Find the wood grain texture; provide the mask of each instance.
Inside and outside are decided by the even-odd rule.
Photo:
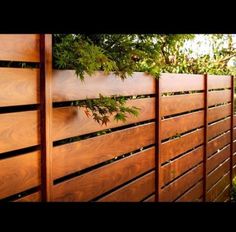
[[[155,98],[147,98],[143,99],[131,100],[125,105],[130,106],[135,106],[141,109],[138,117],[128,115],[126,122],[118,122],[113,119],[113,116],[110,117],[111,121],[106,125],[101,125],[96,122],[92,117],[88,118],[84,112],[84,110],[78,107],[71,107],[53,108],[53,121],[52,136],[54,141],[62,139],[94,132],[110,128],[113,128],[134,123],[149,120],[155,118]]]
[[[196,184],[202,177],[203,169],[203,165],[201,164],[199,165],[188,172],[161,190],[160,195],[160,201],[163,202],[170,202],[174,201],[182,194]]]
[[[236,126],[236,113],[233,117],[233,119],[234,129]]]
[[[10,113],[0,114],[0,153],[6,152],[19,149],[24,148],[31,146],[37,145],[40,143],[39,132],[39,112],[37,111],[28,111],[24,112]]]
[[[231,121],[230,117],[228,118],[227,118],[223,120],[219,121],[208,126],[208,140],[209,140],[229,130],[230,130],[231,125]]]
[[[161,123],[161,140],[166,139],[177,135],[200,127],[203,126],[204,122],[204,112],[202,111],[198,111],[200,112],[196,112],[183,115],[170,118],[162,120]]]
[[[213,171],[207,176],[206,187],[208,192],[217,182],[218,181],[219,181],[225,173],[226,174],[230,169],[230,160],[228,159],[225,161],[220,165]]]
[[[107,96],[117,95],[118,96],[127,96],[149,94],[155,94],[155,79],[151,76],[147,74],[140,72],[134,72],[132,76],[127,78],[123,80],[119,77],[113,74],[105,75],[104,72],[100,71],[95,72],[92,76],[85,75],[85,78],[83,82],[81,82],[80,78],[76,76],[75,71],[71,70],[53,70],[53,102],[59,102],[76,100],[80,100],[88,98],[98,98],[100,94]]]
[[[210,108],[208,112],[208,123],[210,123],[224,118],[228,116],[230,116],[231,112],[231,104],[228,104],[224,105],[216,107]]]
[[[200,199],[203,193],[203,184],[201,180],[200,182],[199,182],[189,190],[185,193],[179,198],[175,201],[178,202],[199,202],[199,197]]]
[[[214,155],[211,156],[207,161],[207,173],[211,172],[214,169],[222,163],[227,159],[230,157],[230,145],[227,146],[223,149]]]
[[[152,195],[143,201],[144,202],[155,202],[155,194]]]
[[[0,60],[15,61],[35,62],[39,62],[39,35],[37,34],[1,34],[0,37]]]
[[[177,159],[172,162],[168,163],[160,168],[160,185],[163,186],[167,184],[169,182],[181,175],[185,172],[192,168],[198,164],[203,160],[203,146],[202,146],[198,148],[192,151],[191,151]]]
[[[208,145],[207,157],[209,157],[220,149],[221,149],[230,143],[230,137],[231,139],[230,132],[230,131],[226,133],[217,137],[209,142]]]
[[[195,131],[182,136],[183,137],[178,138],[165,142],[161,144],[161,155],[160,159],[161,163],[163,163],[169,160],[174,158],[179,155],[203,143],[203,129],[200,129]]]
[[[218,197],[213,201],[216,202],[228,202],[230,199],[230,185],[229,185],[223,190],[222,194],[221,192],[219,196],[218,194]]]
[[[0,160],[0,199],[22,192],[26,190],[40,185],[40,152],[34,152],[10,158]]]
[[[39,103],[39,70],[37,69],[14,68],[13,68],[0,68],[0,85],[1,89],[0,94],[0,107],[22,105],[35,104]]]
[[[160,89],[161,93],[168,92],[177,92],[184,91],[203,90],[204,88],[203,75],[193,74],[178,74],[162,73],[160,77]]]
[[[220,75],[208,75],[208,89],[216,89],[227,88],[231,88],[231,78],[230,76]]]
[[[155,123],[150,123],[138,126],[114,132],[96,137],[88,139],[59,146],[54,147],[52,157],[53,157],[52,168],[53,178],[55,179],[100,163],[118,156],[127,153],[131,152],[145,146],[147,146],[155,143]]]
[[[181,113],[203,108],[203,99],[203,93],[196,93],[194,94],[175,95],[173,96],[162,96],[160,106],[161,104],[161,117],[166,116]]]
[[[230,177],[229,172],[223,176],[207,193],[207,201],[210,202],[214,202],[218,197],[230,183]],[[230,192],[227,193],[230,195]]]
[[[153,171],[149,173],[142,177],[115,191],[98,200],[100,202],[139,202],[147,196],[151,194],[155,191],[155,172]]]
[[[53,188],[53,201],[89,201],[110,190],[154,168],[155,166],[155,146],[146,150],[125,158],[118,161],[97,169],[85,174],[56,185]]]
[[[208,92],[208,106],[211,106],[219,104],[226,103],[231,101],[231,90],[223,90],[221,91],[212,91]]]
[[[36,192],[36,193],[31,194],[18,199],[13,202],[41,202],[41,194],[40,192]]]

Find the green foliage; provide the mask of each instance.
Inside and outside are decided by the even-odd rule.
[[[131,107],[125,106],[127,100],[123,97],[118,97],[114,96],[110,97],[105,97],[100,94],[98,99],[88,99],[81,101],[77,101],[72,104],[72,105],[77,106],[84,107],[84,111],[87,116],[89,117],[93,117],[94,120],[103,125],[103,124],[107,125],[107,124],[110,120],[110,116],[114,114],[114,120],[119,121],[121,121],[125,122],[128,114],[135,116],[139,116],[138,115],[140,109],[136,107],[132,106]]]

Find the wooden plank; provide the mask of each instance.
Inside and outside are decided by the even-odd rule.
[[[231,126],[231,121],[230,117],[228,118],[227,118],[223,120],[219,121],[208,126],[208,140],[209,140],[229,130],[230,130]]]
[[[41,202],[41,194],[40,192],[36,192],[36,193],[31,194],[18,199],[13,202]]]
[[[209,142],[208,145],[208,150],[207,157],[209,157],[220,149],[221,149],[230,143],[230,131],[226,133],[217,137]]]
[[[39,143],[39,112],[37,111],[29,111],[25,112],[9,113],[0,114],[0,153],[6,152],[19,149],[24,148],[31,146],[38,145]]]
[[[230,177],[229,172],[223,176],[207,193],[207,200],[208,202],[212,202],[216,200],[217,198],[222,192],[230,183]]]
[[[40,151],[30,153],[0,160],[0,198],[5,198],[7,197],[37,186],[40,184]]]
[[[208,112],[208,122],[210,123],[224,118],[228,116],[230,116],[231,112],[231,104],[228,104],[224,105],[216,107],[210,108]]]
[[[163,163],[169,160],[174,158],[179,155],[203,143],[203,133],[204,133],[203,129],[200,129],[195,131],[182,136],[183,137],[178,138],[165,142],[161,144],[161,154],[162,154],[160,158],[161,163]]]
[[[233,131],[233,140],[236,140],[236,128],[234,128]]]
[[[155,191],[155,172],[153,171],[150,173],[146,174],[146,175],[115,191],[103,197],[98,200],[100,202],[138,202],[145,198],[147,196],[151,194]]]
[[[235,153],[236,151],[236,141],[234,141],[233,144],[233,153]]]
[[[39,103],[39,70],[37,69],[15,68],[0,68],[0,85],[1,89],[0,94],[0,107],[22,105],[35,104]]]
[[[178,74],[162,73],[160,77],[160,90],[162,93],[167,92],[173,92],[188,91],[199,90],[203,90],[204,86],[203,77],[203,75],[193,74]]]
[[[198,111],[200,112],[196,112],[179,116],[166,119],[162,120],[161,123],[161,140],[166,139],[183,133],[200,127],[203,126],[204,122],[204,112],[202,111]]]
[[[100,94],[107,96],[117,95],[118,96],[126,96],[150,94],[155,94],[155,79],[151,76],[142,72],[134,72],[132,76],[127,78],[124,80],[112,73],[108,75],[105,75],[104,72],[100,71],[95,72],[91,77],[89,75],[85,75],[85,78],[83,82],[81,82],[80,78],[76,76],[75,71],[71,70],[53,70],[53,102],[59,102],[76,100],[80,100],[88,98],[98,98]]]
[[[16,61],[35,62],[39,62],[39,35],[37,34],[1,34],[0,37],[0,60]]]
[[[236,113],[233,117],[233,119],[234,129],[236,126]]]
[[[71,107],[53,108],[53,128],[52,135],[54,141],[71,137],[81,135],[98,131],[130,124],[148,120],[155,118],[155,98],[145,98],[143,99],[131,100],[125,105],[130,106],[135,106],[141,109],[138,117],[132,116],[128,116],[127,121],[125,122],[118,122],[113,119],[113,115],[107,125],[102,125],[97,123],[92,117],[88,118],[84,112],[84,110],[78,107]]]
[[[201,197],[203,193],[203,188],[202,190],[203,182],[201,181],[198,183],[185,193],[179,198],[175,201],[178,202],[193,202],[198,201]]]
[[[160,172],[160,182],[161,186],[165,185],[169,182],[181,175],[185,172],[187,171],[198,164],[203,160],[203,146],[202,146],[198,148],[192,151],[191,151],[177,159],[161,167]]]
[[[100,163],[118,156],[127,153],[131,152],[145,146],[147,146],[155,143],[155,123],[150,123],[114,132],[96,137],[54,147],[52,157],[53,157],[52,166],[53,179],[55,179]]]
[[[209,89],[213,89],[230,88],[231,86],[231,78],[230,76],[220,75],[208,75],[208,83]]]
[[[215,202],[225,202],[229,200],[230,198],[230,185],[228,185],[223,191],[214,201]]]
[[[110,190],[150,170],[155,167],[155,146],[144,151],[135,154],[118,161],[97,169],[85,174],[53,186],[53,201],[89,201]]]
[[[177,114],[203,108],[203,93],[195,93],[193,94],[176,95],[172,96],[162,96],[160,106],[161,104],[161,117],[170,115]]]
[[[152,195],[143,201],[144,202],[155,202],[155,194]]]
[[[231,90],[223,90],[221,91],[212,91],[208,92],[208,106],[211,106],[224,103],[227,103],[231,101]]]
[[[207,173],[211,172],[214,169],[222,163],[225,162],[223,161],[230,157],[230,145],[228,145],[228,146],[224,148],[220,151],[214,155],[210,157],[207,161]]]
[[[212,186],[216,184],[216,182],[230,170],[230,160],[228,159],[223,163],[208,175],[207,178],[206,187],[207,185],[207,191],[209,191]]]
[[[199,165],[182,176],[167,186],[161,190],[160,195],[160,201],[165,202],[170,202],[174,201],[182,194],[196,184],[202,177],[203,169],[203,165],[201,164]]]

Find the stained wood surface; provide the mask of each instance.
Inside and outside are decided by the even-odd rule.
[[[155,167],[155,148],[153,147],[146,150],[133,155],[90,172],[80,176],[56,185],[53,188],[53,201],[89,201],[110,190],[152,169]]]
[[[35,104],[39,103],[39,70],[37,69],[14,68],[13,68],[0,68],[0,85],[1,89],[0,94],[0,107],[22,105]]]
[[[0,60],[12,61],[39,62],[39,35],[35,34],[1,34],[0,37]]]
[[[220,75],[208,75],[208,89],[216,89],[227,88],[231,88],[231,78],[230,76]]]
[[[211,106],[219,104],[226,103],[231,101],[231,90],[223,90],[221,91],[212,91],[208,92],[208,106]]]
[[[201,164],[199,165],[182,176],[167,186],[161,190],[160,195],[160,201],[165,202],[173,201],[179,197],[182,194],[196,184],[202,177],[203,169],[203,165]]]
[[[94,132],[110,128],[113,128],[143,121],[150,120],[155,118],[155,98],[147,98],[143,99],[131,100],[127,103],[127,106],[135,106],[141,109],[138,117],[132,116],[128,116],[127,121],[125,122],[118,122],[113,119],[113,116],[110,117],[111,121],[106,125],[101,125],[96,122],[92,117],[88,118],[84,112],[84,110],[78,107],[71,107],[53,108],[53,121],[52,136],[54,141],[75,136],[77,136]]]
[[[228,105],[224,105],[211,108],[208,111],[208,123],[210,123],[224,118],[228,116],[230,116],[231,112],[231,104],[226,104]]]
[[[121,80],[121,78],[113,74],[105,75],[104,72],[96,72],[91,76],[85,75],[85,78],[83,82],[76,76],[75,71],[71,70],[53,70],[53,102],[59,102],[76,100],[80,100],[88,98],[98,98],[100,93],[104,96],[113,96],[111,95],[123,96],[142,95],[155,94],[155,80],[152,76],[145,74],[141,72],[134,72],[132,76],[125,79],[126,80]]]
[[[30,153],[0,160],[0,199],[22,192],[26,190],[40,185],[40,152],[37,151]]]
[[[0,114],[0,153],[6,152],[19,149],[24,148],[31,146],[37,145],[40,143],[39,134],[39,112],[37,111],[25,111],[27,112],[8,113]]]
[[[163,163],[169,160],[174,158],[179,155],[190,150],[195,147],[202,144],[203,142],[203,129],[200,129],[195,131],[182,136],[183,137],[178,138],[165,142],[161,144],[161,153],[160,162]]]
[[[200,127],[203,126],[204,122],[204,112],[202,111],[198,111],[200,112],[196,112],[179,116],[166,119],[161,121],[161,139],[166,139],[183,133]]]
[[[231,124],[231,119],[229,118],[227,118],[221,121],[219,121],[208,126],[208,140],[209,140],[221,134],[222,133],[227,131],[230,130]]]
[[[52,156],[53,158],[52,165],[53,179],[58,178],[83,169],[97,164],[113,158],[120,155],[136,150],[144,146],[147,146],[155,143],[155,123],[150,123],[138,126],[114,132],[96,137],[76,142],[66,144],[59,146],[54,147]]]
[[[152,195],[143,201],[144,202],[155,202],[155,194]]]
[[[13,202],[41,202],[41,194],[40,192],[36,192],[36,193],[31,194],[18,199]]]
[[[215,202],[228,202],[230,199],[230,185],[228,185],[223,191],[214,201]]]
[[[155,175],[154,171],[150,173],[149,173],[144,176],[117,190],[98,200],[100,202],[138,202],[145,198],[147,196],[151,194],[155,191]]]
[[[203,160],[203,146],[202,146],[198,148],[192,151],[191,151],[177,159],[172,162],[168,163],[160,168],[160,185],[162,186],[166,184],[184,173],[198,164]]]
[[[167,92],[176,92],[185,91],[202,90],[204,89],[203,80],[203,75],[193,74],[176,74],[163,73],[160,77],[160,90],[162,93]]]

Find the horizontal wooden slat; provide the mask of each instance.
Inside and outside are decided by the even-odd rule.
[[[166,139],[191,130],[203,126],[204,122],[204,112],[202,111],[198,111],[200,112],[196,112],[179,116],[167,119],[161,121],[161,139]]]
[[[101,125],[96,122],[92,117],[88,118],[84,112],[84,110],[78,107],[67,107],[57,108],[53,109],[53,125],[52,136],[54,141],[62,139],[94,132],[110,128],[113,128],[134,123],[149,120],[155,118],[155,98],[147,98],[143,99],[131,100],[125,105],[130,106],[135,106],[141,109],[138,117],[132,116],[129,115],[126,122],[118,122],[113,119],[113,116],[111,116],[111,121],[106,125]]]
[[[236,128],[234,128],[233,131],[233,140],[236,140]]]
[[[189,150],[190,150],[195,147],[202,144],[203,142],[203,133],[204,133],[203,129],[200,129],[195,131],[182,136],[182,137],[171,140],[161,144],[161,149],[160,147],[161,153],[160,162],[163,163]]]
[[[234,154],[233,157],[233,165],[236,164],[236,154]]]
[[[233,178],[236,177],[236,164],[233,168]]]
[[[231,126],[231,119],[229,118],[227,118],[225,119],[212,124],[208,127],[208,140],[209,140],[229,130]]]
[[[37,152],[30,153],[14,157],[1,160],[0,161],[0,198],[5,198],[7,197],[37,186],[40,184],[40,154],[41,153]]]
[[[226,187],[223,191],[214,201],[215,202],[226,202],[230,200],[230,185]]]
[[[203,182],[201,181],[198,183],[193,187],[185,193],[179,198],[175,201],[178,202],[192,202],[199,201],[199,198],[202,196],[203,192]]]
[[[92,171],[83,175],[53,186],[52,193],[53,197],[53,201],[89,201],[110,190],[150,170],[155,167],[155,148],[153,147],[148,149],[130,156],[118,161]]]
[[[231,90],[224,90],[222,91],[212,91],[208,92],[208,106],[211,106],[219,104],[226,103],[231,101]]]
[[[233,118],[233,122],[235,128],[236,126],[236,114],[234,114]]]
[[[218,166],[220,167],[218,167],[207,176],[206,187],[207,191],[209,191],[216,182],[229,171],[230,167],[230,160],[228,159],[222,164]]]
[[[203,90],[204,88],[204,86],[203,75],[193,74],[176,74],[163,73],[160,77],[160,91],[161,93],[168,92],[177,92],[184,91]]]
[[[134,72],[132,76],[127,78],[123,80],[119,77],[113,74],[106,75],[102,72],[98,71],[91,76],[86,75],[84,80],[82,83],[79,77],[77,77],[74,70],[53,70],[53,102],[59,102],[75,100],[79,100],[89,98],[98,98],[100,93],[104,96],[110,96],[114,95],[125,96],[155,94],[155,79],[151,76],[141,72]]]
[[[35,62],[39,62],[40,59],[39,54],[39,35],[35,34],[1,34],[0,37],[0,60],[18,61]]]
[[[229,145],[223,149],[219,152],[212,156],[207,160],[207,173],[211,172],[214,169],[222,163],[223,163],[223,161],[230,157],[230,145]]]
[[[202,164],[201,164],[196,167],[182,176],[160,191],[160,201],[165,202],[171,202],[178,198],[179,196],[196,184],[202,177],[203,172],[203,168]]]
[[[203,160],[203,146],[201,146],[201,147],[189,152],[183,156],[182,156],[178,159],[174,160],[174,161],[167,164],[161,167],[160,172],[160,185],[162,186],[166,184],[182,174],[190,169],[195,166]]]
[[[30,104],[34,104],[39,103],[39,70],[37,69],[9,68],[0,68],[0,85],[1,89],[0,94],[0,107],[7,106],[25,105]]]
[[[215,200],[230,183],[230,177],[229,173],[227,174],[226,174],[213,186],[209,192],[208,192],[206,197],[207,201],[211,202],[215,201]]]
[[[204,106],[204,94],[202,93],[193,93],[195,94],[191,94],[177,95],[171,96],[161,97],[160,103],[161,107],[161,116],[166,116],[194,110],[198,109],[202,109]]]
[[[41,200],[41,194],[40,192],[36,192],[36,193],[31,194],[24,197],[18,199],[13,202],[40,202]]]
[[[226,88],[230,88],[231,86],[231,78],[230,76],[216,75],[208,75],[208,89],[215,89]]]
[[[145,198],[147,196],[151,194],[155,191],[155,173],[154,171],[144,176],[117,190],[98,200],[100,202],[138,202]]]
[[[143,201],[144,202],[155,202],[155,194],[152,195]]]
[[[94,165],[105,161],[113,158],[122,154],[128,153],[138,149],[144,146],[147,146],[155,143],[155,123],[149,123],[147,124],[138,126],[114,132],[100,136],[88,139],[59,146],[53,148],[53,158],[52,167],[53,179],[58,178]]]
[[[207,152],[207,156],[209,157],[214,153],[218,151],[218,150],[223,148],[225,146],[229,144],[231,140],[230,140],[231,138],[230,131],[226,133],[217,137],[209,142],[208,145]]]
[[[228,104],[224,105],[216,107],[210,108],[208,111],[208,123],[209,123],[219,120],[228,116],[230,116],[231,112],[231,104]]]
[[[24,112],[10,113],[0,114],[0,153],[6,152],[23,148],[39,144],[39,135],[38,131],[39,119],[39,112],[37,111],[28,111]]]

